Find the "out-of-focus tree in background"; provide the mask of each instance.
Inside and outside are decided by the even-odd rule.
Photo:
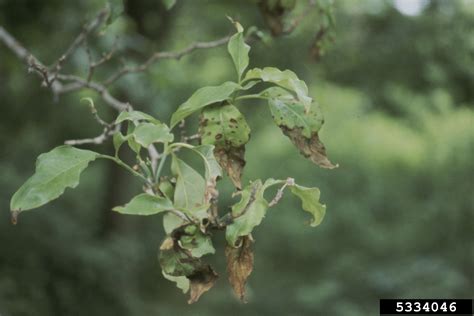
[[[109,209],[126,201],[141,188],[113,164],[96,163],[82,177],[81,186],[54,202],[22,218],[18,226],[10,225],[8,202],[15,189],[33,172],[35,157],[68,139],[95,136],[101,132],[80,97],[93,97],[100,112],[112,119],[113,114],[92,91],[65,95],[55,102],[53,97],[5,46],[0,46],[0,206],[0,316],[41,315],[376,315],[379,298],[395,297],[420,298],[469,298],[473,292],[474,245],[472,230],[474,218],[474,0],[353,1],[336,1],[333,8],[337,23],[331,35],[333,40],[316,63],[309,55],[313,39],[321,24],[321,16],[310,13],[292,33],[252,43],[251,67],[275,66],[293,70],[308,83],[312,95],[324,108],[326,123],[321,136],[332,159],[341,166],[333,172],[316,168],[311,162],[303,160],[268,118],[267,108],[256,103],[242,107],[254,132],[247,151],[248,164],[243,179],[295,177],[302,185],[319,185],[328,210],[324,223],[316,229],[300,228],[305,216],[296,211],[299,202],[284,198],[279,208],[271,211],[256,232],[256,265],[249,282],[249,304],[238,303],[227,284],[223,259],[214,263],[222,274],[215,290],[205,294],[199,303],[189,306],[176,286],[162,277],[156,256],[163,233],[159,217],[138,218],[111,213]],[[108,26],[94,44],[96,56],[110,48],[117,37],[118,49],[128,64],[143,61],[152,51],[179,49],[196,40],[212,40],[229,34],[232,28],[225,15],[235,17],[247,28],[253,25],[268,31],[256,1],[179,1],[169,12],[159,0],[128,0],[125,14]],[[124,77],[113,88],[114,94],[164,121],[196,88],[230,79],[234,71],[224,47],[197,52],[180,60],[160,61],[146,73]],[[105,5],[101,0],[73,1],[0,0],[0,23],[45,63],[52,63],[80,31],[82,25]],[[70,69],[87,72],[87,54],[82,50],[69,62]],[[102,79],[122,64],[114,59],[96,75]],[[111,145],[101,145],[98,150],[111,151]]]

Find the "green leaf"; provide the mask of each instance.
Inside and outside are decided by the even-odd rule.
[[[117,155],[122,144],[127,141],[128,137],[124,136],[121,132],[115,132],[113,136],[113,143],[115,151],[115,155]]]
[[[232,215],[234,219],[233,223],[226,227],[226,238],[230,246],[236,246],[239,237],[249,235],[255,227],[259,225],[264,217],[269,206],[269,204],[264,197],[264,193],[265,189],[272,185],[278,184],[282,182],[281,180],[268,179],[263,185],[261,180],[256,180],[241,191],[241,200],[232,207]]]
[[[177,0],[162,0],[163,3],[166,9],[169,10],[176,4]]]
[[[185,221],[176,215],[172,213],[165,213],[163,217],[163,226],[166,234],[168,235],[172,233],[175,229],[185,224]]]
[[[173,282],[175,282],[177,287],[183,291],[183,293],[187,293],[188,292],[190,287],[190,283],[189,279],[184,276],[174,276],[166,274],[163,270],[162,272],[163,276],[167,279]]]
[[[244,40],[243,29],[231,37],[228,43],[228,51],[231,56],[238,75],[238,81],[240,82],[243,73],[248,66],[249,62],[249,56],[250,46],[246,44]]]
[[[309,106],[306,106],[285,90],[277,87],[272,87],[261,93],[269,98],[269,106],[274,120],[277,125],[281,127],[283,126],[289,129],[301,128],[303,136],[310,138],[312,133],[319,131],[324,121],[322,113],[319,106],[316,102],[312,102]]]
[[[261,180],[257,180],[251,183],[241,191],[241,200],[232,207],[232,217],[234,218],[233,223],[226,227],[226,238],[229,244],[233,247],[237,246],[237,242],[240,237],[249,235],[255,227],[259,225],[264,217],[269,206],[268,202],[264,197],[264,193],[266,189],[272,186],[285,183],[285,180],[276,180],[271,178],[266,180],[264,184],[262,184]]]
[[[171,122],[171,129],[182,120],[188,116],[201,109],[209,105],[226,100],[231,96],[231,94],[240,89],[239,85],[233,82],[226,82],[221,85],[205,87],[201,88],[194,93],[186,102],[179,106],[176,112],[172,115]]]
[[[12,197],[10,206],[12,211],[19,212],[39,207],[60,196],[68,187],[74,188],[78,185],[81,172],[87,167],[89,163],[97,158],[98,154],[92,151],[79,149],[69,146],[59,146],[47,153],[41,154],[38,158],[36,164],[36,170],[34,175],[26,181]]]
[[[139,155],[142,147],[139,143],[138,144],[133,136],[133,133],[136,127],[135,128],[135,123],[131,122],[133,123],[128,124],[127,131],[127,137],[126,135],[127,142],[129,146],[133,151]]]
[[[163,195],[171,200],[173,199],[174,193],[174,186],[169,179],[161,179],[159,185],[159,189]]]
[[[202,145],[193,148],[193,150],[197,152],[202,158],[204,162],[206,173],[205,177],[208,182],[216,179],[222,175],[222,171],[214,155],[214,145]]]
[[[308,89],[304,81],[300,80],[294,72],[287,70],[282,71],[276,68],[270,67],[266,67],[262,69],[258,68],[252,69],[248,71],[243,81],[258,79],[262,80],[264,82],[268,82],[273,83],[294,93],[295,93],[299,101],[301,101],[306,107],[310,106],[312,102],[312,98],[308,96]]]
[[[161,122],[150,115],[139,111],[122,111],[116,119],[115,124],[117,124],[121,123],[125,121],[130,121],[136,123],[140,122],[141,121],[146,121],[157,124],[161,124]]]
[[[195,170],[173,154],[171,169],[177,179],[174,196],[174,204],[176,208],[190,212],[200,210],[204,207],[205,187],[206,187],[204,178]]]
[[[313,227],[318,226],[322,221],[325,215],[326,211],[326,206],[319,202],[320,194],[320,190],[317,188],[309,188],[297,185],[293,185],[295,186],[290,186],[290,190],[295,196],[299,197],[302,202],[302,208],[306,211],[310,213],[313,217],[310,224]]]
[[[124,7],[123,0],[108,0],[108,4],[110,11],[109,16],[107,20],[107,25],[109,25],[113,23],[124,11]]]
[[[136,196],[128,203],[124,206],[113,207],[113,210],[117,212],[122,214],[137,215],[152,215],[173,209],[173,205],[171,201],[166,198],[148,194],[144,193]]]
[[[197,226],[193,225],[188,225],[184,230],[184,235],[179,239],[179,244],[182,248],[190,251],[192,256],[198,258],[208,254],[214,254],[215,250],[212,244],[212,241],[210,236],[203,233]]]
[[[174,138],[174,135],[170,133],[169,127],[162,123],[157,124],[149,123],[141,123],[136,126],[133,132],[134,137],[136,142],[142,146],[146,148],[152,144],[158,142],[166,143],[168,142],[172,142]]]

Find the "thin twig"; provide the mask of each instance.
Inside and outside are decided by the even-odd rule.
[[[82,31],[74,40],[67,49],[50,68],[55,70],[55,73],[58,73],[60,71],[62,63],[71,55],[76,51],[78,47],[82,44],[91,33],[95,31],[98,27],[104,23],[109,13],[109,9],[104,7],[92,21],[84,26]]]
[[[104,127],[102,134],[96,137],[92,138],[81,139],[75,140],[69,140],[65,141],[65,144],[75,146],[75,145],[94,144],[98,145],[103,143],[120,130],[120,126],[119,124],[112,127],[114,128],[108,127]]]
[[[185,48],[181,50],[173,52],[156,52],[143,63],[141,65],[133,67],[125,66],[120,69],[106,80],[105,79],[104,85],[107,86],[113,83],[125,75],[133,73],[137,73],[146,71],[152,65],[161,59],[179,59],[188,54],[196,50],[212,48],[221,46],[227,43],[230,37],[231,36],[227,36],[220,39],[212,41],[206,42],[195,42],[191,44]]]

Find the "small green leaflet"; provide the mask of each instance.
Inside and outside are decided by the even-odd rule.
[[[177,179],[174,196],[174,204],[176,208],[192,213],[192,211],[200,210],[204,207],[205,187],[206,187],[204,178],[195,170],[173,154],[171,169]]]
[[[208,254],[214,254],[215,250],[212,244],[212,241],[209,235],[204,234],[197,226],[193,225],[189,225],[184,228],[184,232],[183,236],[179,239],[179,245],[184,249],[189,250],[193,257],[198,258]]]
[[[209,105],[226,100],[230,97],[232,93],[233,93],[241,88],[237,83],[233,82],[226,82],[221,85],[215,86],[203,87],[196,91],[186,102],[179,106],[176,112],[172,115],[171,122],[171,129],[182,120],[197,111]]]
[[[157,124],[161,124],[161,122],[150,115],[143,112],[137,111],[121,111],[119,115],[115,121],[115,125],[121,123],[125,121],[130,121],[136,123],[140,121],[146,121]]]
[[[222,106],[218,105],[209,107],[203,110],[203,111],[200,123],[200,130],[201,140],[203,144],[212,144],[217,146],[215,147],[239,147],[247,143],[250,137],[250,128],[241,112],[233,105],[227,104]]]
[[[295,93],[299,100],[307,107],[311,105],[312,98],[308,96],[308,89],[304,81],[300,80],[294,72],[287,70],[282,71],[276,68],[272,67],[266,67],[262,69],[256,68],[252,69],[248,71],[243,81],[259,79],[265,82],[273,83],[294,93]]]
[[[152,144],[158,142],[165,143],[173,141],[174,137],[170,132],[169,128],[164,124],[160,123],[156,124],[150,123],[141,123],[136,126],[133,132],[134,137],[136,142],[142,146],[146,148]]]
[[[239,31],[231,37],[228,43],[228,51],[231,56],[237,72],[238,76],[238,81],[240,82],[243,73],[248,66],[249,62],[249,57],[248,55],[251,47],[244,42],[243,28],[241,26]]]
[[[316,102],[312,102],[309,106],[305,106],[301,101],[297,100],[294,96],[283,89],[278,87],[272,87],[262,92],[261,94],[268,97],[269,99],[268,103],[274,120],[277,125],[281,127],[283,126],[289,129],[293,129],[297,127],[302,129],[303,136],[310,138],[313,133],[319,131],[324,121],[322,113],[319,106]]]
[[[88,165],[92,161],[99,157],[97,153],[87,150],[78,149],[70,146],[59,146],[47,153],[41,154],[38,158],[36,164],[36,170],[34,175],[26,181],[12,197],[10,207],[12,211],[19,212],[37,208],[62,195],[66,188],[75,188],[79,183],[80,174]]]
[[[302,204],[302,208],[306,211],[310,213],[313,217],[310,223],[311,226],[314,227],[318,226],[322,221],[325,215],[326,211],[326,206],[319,202],[320,194],[320,190],[317,188],[309,188],[301,186],[295,184],[294,186],[290,186],[290,191],[295,195],[300,198]]]
[[[173,209],[173,204],[169,199],[145,193],[136,196],[128,203],[124,206],[119,206],[112,209],[117,212],[122,214],[137,215],[152,215]]]

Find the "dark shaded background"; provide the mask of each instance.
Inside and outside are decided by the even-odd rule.
[[[160,216],[142,218],[118,215],[109,211],[140,191],[140,186],[119,168],[106,162],[96,162],[83,174],[80,186],[47,206],[22,216],[17,226],[10,225],[9,200],[14,191],[33,173],[35,157],[68,139],[95,136],[101,131],[79,98],[93,96],[102,115],[110,119],[114,115],[91,91],[68,95],[55,102],[47,89],[41,88],[38,81],[4,46],[0,46],[0,316],[54,315],[377,315],[379,298],[473,298],[474,115],[474,0],[424,1],[422,10],[413,16],[402,13],[406,6],[378,0],[350,1],[337,1],[334,8],[337,22],[334,44],[317,64],[308,59],[308,47],[319,26],[318,16],[310,16],[290,35],[252,44],[251,67],[273,66],[292,69],[307,82],[312,96],[324,107],[326,123],[321,134],[332,160],[341,164],[335,171],[321,170],[300,156],[272,122],[265,104],[247,103],[241,107],[253,129],[244,179],[293,177],[304,186],[319,186],[328,209],[324,223],[316,229],[307,226],[297,200],[284,198],[281,204],[270,210],[262,225],[256,230],[256,266],[249,282],[249,303],[243,306],[233,296],[226,280],[222,243],[217,241],[219,257],[212,259],[222,275],[215,288],[205,294],[197,304],[190,306],[175,285],[162,277],[156,257],[158,245],[163,236]],[[181,1],[170,11],[166,11],[158,0],[128,0],[127,14],[115,21],[93,44],[97,55],[111,46],[115,35],[119,35],[120,51],[130,64],[145,59],[152,51],[178,49],[195,40],[211,40],[229,33],[232,29],[225,16],[237,17],[245,27],[255,25],[265,30],[260,12],[252,1]],[[224,48],[198,52],[179,61],[161,61],[149,73],[126,77],[114,87],[114,94],[167,122],[173,110],[198,87],[232,79],[234,70]],[[103,0],[65,1],[0,0],[0,23],[47,64],[54,61],[79,31],[82,24],[104,5]],[[82,50],[71,60],[68,68],[85,74],[87,57]],[[97,75],[99,79],[121,64],[115,59]],[[110,153],[110,144],[95,149]]]

